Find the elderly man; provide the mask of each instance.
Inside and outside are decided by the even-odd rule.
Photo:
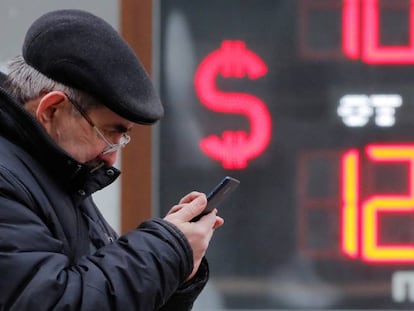
[[[118,151],[130,141],[129,132],[134,123],[152,124],[162,116],[163,110],[148,76],[133,52],[115,30],[103,20],[89,13],[77,10],[60,10],[45,14],[33,23],[26,35],[21,55],[11,61],[8,75],[0,90],[0,310],[101,310],[189,310],[208,279],[208,267],[204,256],[215,228],[223,225],[223,219],[217,216],[215,211],[194,222],[190,221],[203,210],[206,204],[205,195],[196,191],[188,194],[162,219],[150,220],[119,238],[103,218],[91,198],[91,194],[113,182],[120,172],[113,167]]]

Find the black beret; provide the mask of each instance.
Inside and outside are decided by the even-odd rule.
[[[111,110],[132,122],[144,124],[152,124],[163,116],[163,108],[149,76],[131,48],[111,25],[102,19],[90,13],[79,10],[59,10],[47,13],[36,20],[29,29],[26,35],[23,46],[23,57],[27,63],[51,79],[66,85],[86,92]]]

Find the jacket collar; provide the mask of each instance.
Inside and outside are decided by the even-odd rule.
[[[76,197],[83,198],[88,196],[94,192],[103,188],[113,182],[119,176],[120,171],[114,167],[103,166],[97,169],[91,170],[91,168],[75,160],[55,143],[48,134],[35,119],[32,115],[25,110],[22,105],[9,95],[4,89],[0,87],[0,135],[5,137],[16,145],[23,149],[39,162],[40,162],[47,172],[53,176],[54,180],[60,183],[72,193]]]

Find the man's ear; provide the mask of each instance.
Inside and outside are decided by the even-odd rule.
[[[37,107],[35,112],[35,116],[39,123],[41,123],[46,129],[54,119],[57,113],[62,110],[67,99],[66,95],[62,92],[58,91],[52,91],[40,98],[39,103]]]

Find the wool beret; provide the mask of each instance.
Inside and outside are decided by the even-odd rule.
[[[58,10],[47,13],[35,20],[28,30],[25,37],[22,51],[23,57],[28,64],[51,79],[66,85],[83,91],[90,95],[114,112],[126,119],[135,123],[146,124],[152,124],[163,116],[163,107],[156,93],[151,79],[132,49],[113,27],[102,19],[88,12],[77,10]]]

